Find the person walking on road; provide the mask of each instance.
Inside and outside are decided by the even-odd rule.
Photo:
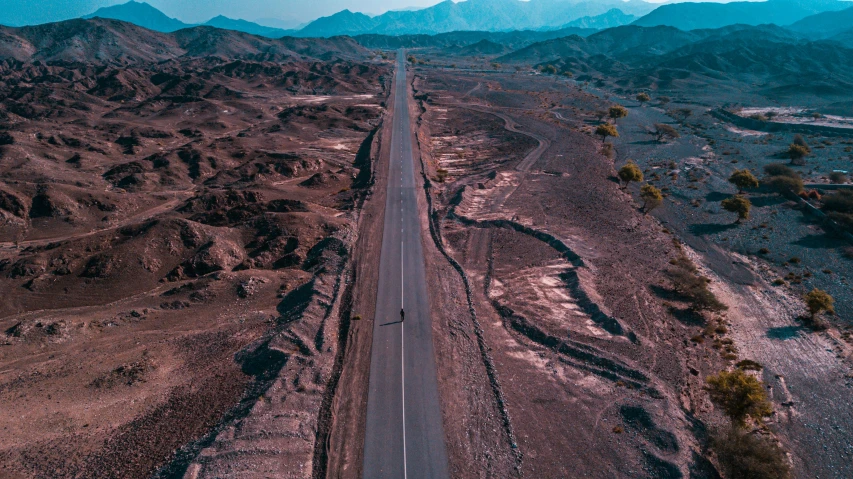
[[[401,309],[400,314],[401,320],[401,324],[404,320],[404,315],[405,317],[404,309]]]

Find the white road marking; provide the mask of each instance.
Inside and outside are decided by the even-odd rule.
[[[404,326],[404,318],[401,314],[401,364],[402,396],[402,408],[403,414],[402,418],[403,432],[403,451],[404,473],[404,479],[407,479],[406,427],[405,398],[405,365],[404,361],[405,355]],[[404,305],[404,238],[403,234],[404,230],[403,199],[403,144],[402,127],[400,133],[400,155],[401,177],[401,188],[400,192],[401,202],[401,312],[403,311]],[[401,50],[401,63],[403,54]]]

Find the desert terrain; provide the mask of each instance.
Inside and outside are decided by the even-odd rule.
[[[51,36],[100,37],[103,44],[88,43],[88,52],[48,44],[18,49],[20,60],[4,59],[1,92],[3,125],[0,250],[2,345],[0,349],[3,477],[179,477],[190,467],[214,475],[224,455],[272,440],[294,460],[274,460],[280,470],[309,465],[327,382],[334,375],[339,327],[336,310],[346,286],[346,262],[355,238],[361,204],[372,181],[376,131],[381,125],[391,68],[351,41],[323,45],[311,56],[312,41],[261,52],[239,40],[253,37],[210,29],[157,38],[166,48],[134,54],[133,47],[146,48],[155,34],[125,23],[97,20],[58,24]],[[270,438],[249,429],[250,421],[261,425],[273,415],[288,417],[286,431]],[[117,42],[128,55],[118,58],[100,47]],[[241,431],[222,434],[239,419]],[[12,32],[24,44],[30,31]]]
[[[96,18],[17,28],[0,27],[0,410],[0,476],[14,478],[132,478],[367,477],[377,472],[377,438],[394,437],[388,449],[405,474],[472,478],[552,477],[697,478],[852,476],[851,445],[853,206],[848,175],[853,168],[853,113],[848,80],[853,51],[834,42],[811,42],[783,28],[738,26],[703,30],[629,26],[562,36],[545,32],[457,32],[448,34],[275,39],[200,25],[162,34],[119,21]],[[713,387],[726,373],[755,388],[763,402],[738,416]],[[835,300],[810,316],[806,294],[820,290]],[[748,215],[726,206],[733,197],[749,201]],[[755,181],[737,185],[729,180],[747,169]],[[400,438],[375,433],[386,425]]]
[[[821,105],[808,111],[837,111],[817,118],[800,110],[786,116],[782,102],[809,103],[807,83],[797,95],[780,86],[772,92],[744,88],[735,94],[719,94],[723,82],[698,81],[688,72],[677,83],[633,69],[601,76],[566,60],[552,60],[552,40],[507,54],[504,49],[429,47],[410,51],[425,178],[433,201],[430,218],[434,241],[456,267],[466,286],[485,368],[480,387],[493,389],[505,409],[490,427],[505,430],[505,475],[514,468],[539,477],[718,477],[710,438],[727,423],[708,398],[706,378],[724,369],[755,362],[775,409],[765,427],[786,449],[795,477],[844,477],[849,474],[849,399],[851,346],[849,316],[850,241],[845,224],[826,220],[823,198],[847,187],[830,177],[851,167],[851,142],[843,96],[823,95]],[[674,259],[687,255],[710,281],[709,288],[726,307],[722,312],[697,314],[678,302],[666,273]],[[449,335],[439,350],[438,361],[459,386],[444,390],[446,409],[477,398],[457,358],[464,349],[474,358],[478,350],[457,335]],[[802,198],[774,190],[766,167],[789,163],[787,149],[799,134],[811,150],[803,164],[789,166],[804,183]],[[753,207],[748,221],[741,225],[719,203],[740,190],[726,180],[744,167],[769,184],[747,192]],[[469,475],[496,466],[498,455],[478,456],[487,441],[472,447],[469,423],[448,432],[448,441],[458,440],[456,464]],[[629,161],[636,162],[648,182],[662,190],[663,204],[646,215],[638,184],[622,190],[616,172]],[[817,332],[807,323],[803,295],[816,287],[835,297],[835,315]],[[616,120],[619,138],[602,138],[593,134],[613,104],[625,106],[627,117]],[[671,139],[655,136],[658,124],[670,125],[677,131]],[[454,287],[445,287],[434,296],[447,297]],[[768,110],[779,115],[750,121]],[[726,83],[742,84],[732,72]],[[637,94],[646,92],[650,100],[637,101]]]

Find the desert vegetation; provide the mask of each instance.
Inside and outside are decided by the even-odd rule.
[[[712,438],[711,445],[717,456],[717,460],[727,478],[790,478],[790,464],[784,450],[779,446],[778,441],[771,433],[762,427],[763,419],[773,414],[773,409],[767,394],[765,384],[747,370],[757,370],[754,362],[742,363],[733,371],[722,371],[708,378],[708,391],[712,401],[731,421],[731,425],[715,432]]]
[[[618,176],[623,185],[623,189],[627,188],[631,182],[642,182],[644,177],[642,171],[636,163],[632,161],[629,161],[619,169]]]
[[[737,215],[736,223],[739,224],[743,221],[749,219],[752,205],[749,199],[742,195],[736,195],[722,201],[721,204],[722,208]]]
[[[641,187],[640,196],[643,201],[643,211],[647,214],[659,206],[660,206],[663,201],[663,196],[661,191],[653,185],[649,184],[646,184]]]
[[[738,188],[739,193],[743,194],[745,189],[753,189],[759,187],[759,181],[749,170],[745,169],[741,170],[735,170],[727,180]]]
[[[804,190],[804,183],[799,173],[798,173],[786,165],[782,164],[771,164],[764,167],[764,170],[767,176],[763,181],[768,187],[781,194],[791,193],[798,194]]]
[[[652,132],[658,142],[663,142],[667,140],[672,140],[676,139],[680,137],[680,135],[676,129],[670,125],[662,123],[656,123]]]
[[[729,309],[708,288],[710,280],[700,274],[695,264],[686,255],[681,255],[670,261],[670,266],[666,271],[666,275],[670,282],[674,291],[685,301],[689,303],[691,310],[698,312],[719,312]]]
[[[807,324],[814,329],[819,330],[825,329],[829,326],[821,316],[823,313],[830,314],[834,314],[834,298],[825,291],[815,288],[804,295],[803,299],[806,305],[809,314],[806,318]]]
[[[603,123],[596,127],[595,134],[602,137],[602,143],[605,143],[608,137],[618,137],[619,135],[618,131],[615,125],[607,123]]]

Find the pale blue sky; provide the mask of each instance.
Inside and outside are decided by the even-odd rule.
[[[253,21],[264,18],[275,18],[292,22],[303,22],[345,9],[373,14],[382,13],[391,9],[400,9],[410,7],[424,7],[439,3],[437,0],[241,0],[137,0],[146,1],[168,15],[189,23],[196,23],[205,21],[216,15],[220,14],[233,18],[241,18]],[[0,0],[0,24],[34,24],[75,18],[93,12],[99,7],[123,3],[128,0]],[[728,1],[726,0],[692,0],[696,1]],[[667,0],[646,0],[656,3]]]

